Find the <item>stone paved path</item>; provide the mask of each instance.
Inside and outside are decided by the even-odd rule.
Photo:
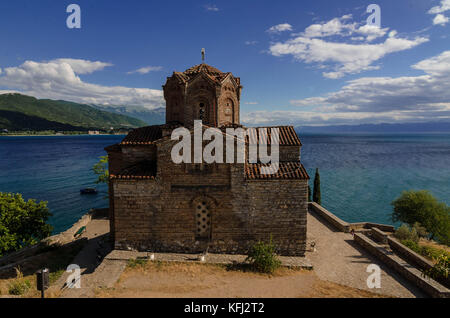
[[[313,264],[314,270],[320,279],[329,281],[356,288],[371,291],[377,293],[398,297],[425,297],[425,295],[416,287],[388,268],[378,260],[373,257],[365,251],[354,242],[351,234],[347,233],[339,232],[318,216],[314,212],[310,211],[307,220],[308,224],[307,228],[308,244],[313,241],[316,243],[316,252],[307,252],[307,257]],[[369,264],[377,264],[381,269],[381,289],[369,289],[366,282],[370,273],[365,272]]]
[[[102,287],[112,287],[118,279],[126,266],[126,261],[107,261],[102,258],[111,251],[111,247],[108,241],[109,225],[109,221],[104,219],[93,220],[87,225],[86,232],[81,236],[89,239],[88,243],[83,249],[75,258],[72,263],[81,267],[81,289],[72,289],[64,288],[67,279],[71,273],[64,273],[60,279],[55,284],[52,289],[61,293],[59,297],[70,298],[95,297],[95,288]]]

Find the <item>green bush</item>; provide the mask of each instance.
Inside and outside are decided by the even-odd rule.
[[[422,226],[419,222],[415,222],[417,223],[414,223],[413,227],[416,231],[419,237],[421,238],[425,238],[429,237],[429,233],[427,232],[426,228]]]
[[[421,254],[421,250],[419,245],[418,242],[416,242],[411,240],[405,239],[407,240],[402,240],[401,243],[417,253]]]
[[[23,295],[31,288],[31,284],[29,280],[17,280],[10,284],[8,291],[10,295],[13,295],[18,296]]]
[[[418,222],[420,224],[416,231],[420,230],[419,236],[423,234],[422,226],[425,232],[428,232],[431,239],[435,239],[443,244],[450,245],[450,207],[443,202],[439,202],[429,191],[421,190],[423,191],[404,191],[401,196],[391,203],[393,207],[392,220],[396,222],[400,221],[409,225],[412,227]]]
[[[23,273],[21,272],[20,268],[15,268],[16,272],[16,279],[9,285],[8,292],[10,295],[14,295],[18,296],[23,295],[31,288],[31,283],[29,280],[25,280],[23,277]]]
[[[401,224],[403,225],[399,227],[394,234],[395,237],[401,241],[406,241],[404,240],[411,241],[417,243],[419,240],[419,236],[415,228],[411,228],[407,225],[405,224]]]
[[[281,266],[281,262],[278,258],[275,252],[275,246],[272,241],[272,236],[268,243],[260,241],[253,245],[246,260],[250,265],[253,270],[258,272],[265,273],[272,273]]]
[[[443,255],[449,257],[450,257],[450,253],[442,249],[436,248],[435,247],[419,245],[418,242],[417,242],[410,240],[402,240],[401,243],[417,253],[421,255],[430,259],[437,260]]]
[[[51,215],[46,202],[36,202],[32,200],[25,201],[20,194],[4,193],[0,192],[0,257],[4,255],[21,249],[28,246],[34,245],[51,234],[53,228],[47,222]]]
[[[423,271],[423,274],[436,280],[443,279],[448,279],[449,272],[450,268],[450,257],[447,255],[442,254],[437,258],[437,262],[434,267],[428,270]]]

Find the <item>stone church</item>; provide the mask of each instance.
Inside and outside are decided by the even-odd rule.
[[[279,126],[279,168],[275,174],[261,174],[262,162],[250,163],[247,159],[242,163],[174,163],[171,157],[172,147],[178,142],[171,139],[172,130],[179,127],[192,128],[195,120],[202,120],[203,127],[214,127],[224,132],[227,127],[238,127],[251,131],[240,124],[240,103],[242,88],[240,78],[203,63],[181,72],[174,72],[163,87],[166,104],[166,124],[141,128],[131,131],[120,143],[104,148],[108,152],[110,177],[109,188],[111,237],[117,249],[129,249],[158,252],[197,253],[209,252],[213,253],[246,254],[251,245],[261,240],[268,241],[271,237],[280,255],[304,256],[306,246],[306,230],[308,175],[300,161],[301,142],[292,126]],[[268,132],[266,137],[248,133],[243,142],[245,151],[265,138],[272,139]]]

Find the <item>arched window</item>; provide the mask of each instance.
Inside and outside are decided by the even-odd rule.
[[[225,100],[224,111],[224,116],[223,121],[229,123],[234,123],[234,103],[232,99],[228,98]]]

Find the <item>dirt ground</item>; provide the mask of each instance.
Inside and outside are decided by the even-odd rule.
[[[119,298],[157,298],[166,297],[189,298],[286,298],[318,298],[328,297],[351,298],[363,298],[384,297],[381,295],[366,291],[344,286],[334,283],[320,280],[313,271],[300,270],[280,269],[272,275],[261,274],[232,269],[228,269],[224,266],[203,264],[167,263],[156,262],[134,267],[127,267],[113,288],[100,288],[95,291],[96,297]]]

